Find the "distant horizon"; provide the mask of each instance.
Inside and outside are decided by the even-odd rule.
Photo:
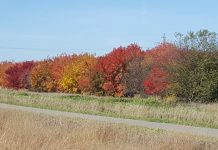
[[[111,49],[110,52],[108,49],[108,52],[103,54],[100,54],[92,53],[87,50],[82,51],[80,50],[79,52],[72,50],[72,52],[71,53],[67,53],[63,51],[62,53],[57,53],[56,55],[48,56],[50,55],[43,57],[45,58],[38,59],[34,59],[22,60],[18,61],[14,60],[5,60],[1,61],[0,59],[0,62],[4,62],[7,61],[12,62],[16,62],[31,61],[39,61],[52,58],[62,55],[69,55],[78,54],[76,55],[87,53],[94,55],[98,57],[99,56],[103,56],[109,53],[115,48],[117,48],[121,46],[121,47],[125,47],[131,44],[137,44],[137,45],[141,47],[143,51],[145,51],[153,48],[158,45],[156,45],[153,47],[145,49],[140,46],[139,44],[135,43],[130,43],[130,44],[124,45],[120,45]],[[32,49],[24,48],[25,49],[19,48],[10,48],[8,49],[15,50],[30,50]],[[161,43],[156,43],[159,44]],[[0,48],[1,50],[1,46]]]
[[[23,0],[13,2],[0,0],[0,62],[5,61],[13,61],[17,62],[29,60],[42,60],[48,57],[53,57],[64,53],[68,54],[77,53],[77,54],[86,52],[90,53],[94,53],[98,56],[106,54],[114,48],[121,46],[126,46],[132,43],[136,43],[144,50],[152,48],[162,41],[164,33],[170,43],[174,41],[174,33],[177,32],[185,34],[189,31],[197,31],[201,29],[207,29],[213,32],[218,32],[218,22],[217,18],[218,10],[217,11],[218,1],[214,0],[203,1],[205,0],[191,1],[187,0],[181,1],[165,0],[167,1],[149,0],[139,0],[135,1],[117,0],[106,1],[96,0],[82,0],[78,1],[64,0],[60,1],[50,0],[27,1]]]

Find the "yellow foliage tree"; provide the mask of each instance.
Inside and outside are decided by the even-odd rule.
[[[91,84],[90,85],[91,79],[94,73],[94,69],[96,64],[96,58],[92,55],[86,53],[86,54],[79,55],[75,57],[71,58],[73,59],[71,64],[67,65],[64,70],[64,74],[62,79],[61,81],[61,85],[65,90],[67,92],[75,93],[79,93],[88,92],[90,88]]]
[[[69,55],[64,54],[60,55],[56,57],[54,57],[52,62],[51,69],[52,70],[51,73],[53,79],[54,79],[56,86],[56,90],[59,91],[63,92],[64,90],[62,86],[60,84],[62,78],[64,73],[64,70],[65,66],[69,65],[70,64],[71,64],[73,59],[72,58],[76,55]]]

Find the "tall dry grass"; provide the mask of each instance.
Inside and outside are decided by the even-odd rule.
[[[182,124],[207,127],[218,128],[218,103],[209,104],[191,103],[180,103],[173,105],[162,105],[162,102],[160,102],[160,107],[158,104],[156,107],[156,99],[152,97],[150,98],[137,101],[137,99],[126,99],[129,101],[136,101],[136,103],[128,102],[119,102],[119,99],[108,97],[103,98],[103,97],[86,96],[76,95],[63,94],[59,93],[38,93],[23,91],[17,91],[5,89],[0,89],[0,102],[5,103],[44,108],[49,109],[53,109],[65,111],[78,112],[84,113],[105,115],[117,117],[122,117],[147,120],[161,122],[168,122]]]
[[[160,130],[153,130],[123,125],[110,124],[84,120],[55,117],[48,116],[6,109],[2,109],[0,112],[0,149],[3,150],[71,150],[104,150],[102,149],[113,150],[140,150],[138,149],[158,150],[216,150],[218,146],[218,139],[210,139],[203,137],[196,137],[188,135],[171,133]]]

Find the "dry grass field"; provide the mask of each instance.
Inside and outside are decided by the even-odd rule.
[[[131,99],[125,98],[101,97],[92,96],[74,95],[58,93],[39,93],[24,91],[17,91],[5,89],[0,89],[0,102],[5,103],[19,105],[34,107],[49,109],[65,111],[76,112],[109,116],[145,120],[159,122],[163,122],[205,127],[218,128],[218,103],[205,104],[199,103],[167,103],[161,100],[156,97],[152,97],[145,99],[135,98]]]
[[[102,123],[78,119],[73,119],[57,117],[53,117],[44,115],[6,109],[0,109],[0,149],[3,150],[66,150],[74,149],[87,150],[117,149],[124,150],[131,150],[145,149],[154,150],[171,150],[169,149],[178,150],[216,150],[218,146],[218,139],[179,134],[167,132],[160,130],[154,130],[129,126],[121,124],[120,125],[114,124]]]

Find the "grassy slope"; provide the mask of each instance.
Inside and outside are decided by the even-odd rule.
[[[17,91],[4,89],[0,89],[0,102],[5,103],[19,105],[56,110],[93,114],[125,118],[138,119],[159,122],[163,122],[181,124],[206,127],[218,128],[218,104],[197,104],[193,103],[189,104],[185,104],[179,103],[175,104],[168,104],[160,101],[158,98],[152,97],[146,99],[134,98],[135,99],[121,98],[103,97],[89,96],[75,95],[55,93],[38,93],[23,91]]]
[[[145,149],[154,150],[158,149],[165,150],[172,149],[176,150],[193,149],[215,150],[218,146],[218,139],[212,138],[200,137],[183,134],[179,134],[158,130],[154,130],[136,127],[128,126],[120,124],[119,125],[85,120],[54,117],[19,111],[15,111],[7,109],[2,109],[0,112],[0,145],[1,149],[15,149],[19,150],[32,149],[48,149],[46,150],[61,149],[65,150],[72,149],[88,149],[92,150],[113,149],[127,150],[134,149]]]

